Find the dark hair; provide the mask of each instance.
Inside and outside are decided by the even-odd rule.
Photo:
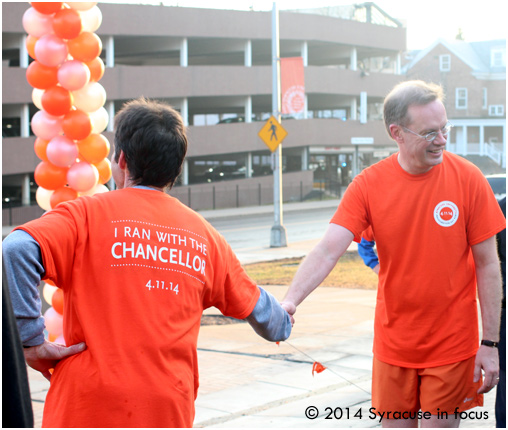
[[[391,136],[389,125],[394,124],[406,126],[412,121],[407,115],[408,109],[411,105],[425,105],[436,100],[443,101],[444,97],[442,86],[433,83],[429,83],[419,80],[414,80],[412,81],[406,81],[396,85],[386,97],[384,101],[384,118],[385,126],[390,136]]]
[[[179,113],[170,106],[160,101],[149,100],[143,97],[126,103],[115,117],[115,161],[118,161],[121,151],[123,151],[131,179],[136,185],[140,185],[171,188],[180,173],[187,148],[187,139],[183,122]]]

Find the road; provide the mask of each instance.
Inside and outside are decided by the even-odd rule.
[[[274,223],[273,206],[227,209],[212,211],[204,211],[200,213],[226,238],[242,264],[247,264],[289,258],[297,258],[306,256],[317,243],[325,233],[329,222],[337,207],[338,200],[328,200],[324,201],[319,201],[284,204],[283,224],[287,232],[287,247],[270,248],[270,239],[271,229]],[[352,249],[356,249],[356,245],[352,245]]]
[[[258,214],[237,216],[210,220],[211,224],[224,236],[235,252],[243,252],[258,249],[266,248],[270,246],[270,234],[274,221],[273,214],[265,214]],[[283,223],[287,232],[287,238],[288,244],[298,242],[319,239],[323,236],[329,222],[335,211],[334,207],[295,211],[289,211],[283,214]]]

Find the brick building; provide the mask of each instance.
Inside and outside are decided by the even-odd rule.
[[[454,125],[446,149],[469,158],[480,164],[484,164],[479,157],[488,158],[493,161],[492,168],[496,165],[500,170],[506,168],[506,40],[498,40],[479,42],[466,42],[461,40],[449,41],[440,39],[425,49],[414,53],[414,58],[405,66],[407,79],[421,79],[442,84],[446,94],[445,103],[449,119]]]

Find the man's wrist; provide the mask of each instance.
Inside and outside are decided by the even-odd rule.
[[[481,345],[493,348],[498,348],[499,344],[499,342],[497,342],[485,339],[481,341]]]

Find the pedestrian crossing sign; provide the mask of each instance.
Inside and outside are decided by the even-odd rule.
[[[273,153],[277,148],[278,146],[288,134],[286,130],[282,126],[272,114],[263,127],[259,132],[258,135],[270,149]]]

